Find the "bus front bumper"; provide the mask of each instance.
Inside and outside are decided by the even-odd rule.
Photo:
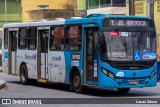
[[[153,78],[149,78],[135,79],[118,79],[112,80],[114,79],[109,78],[102,74],[104,77],[105,78],[100,77],[102,78],[99,78],[99,82],[98,87],[101,88],[138,88],[149,87],[156,86],[157,82],[157,77],[155,74]]]

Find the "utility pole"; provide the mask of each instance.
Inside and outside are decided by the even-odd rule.
[[[154,0],[146,0],[146,16],[150,18],[154,19]]]
[[[90,1],[91,0],[88,0],[88,10],[90,7],[89,6],[91,5],[89,5]]]
[[[100,0],[99,1],[99,8],[101,8],[101,5]]]
[[[5,0],[5,23],[7,23],[7,0]]]
[[[129,15],[135,15],[134,4],[134,0],[128,0],[129,6]]]

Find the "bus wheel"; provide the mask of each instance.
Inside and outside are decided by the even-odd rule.
[[[118,88],[119,93],[125,93],[129,92],[130,88]]]
[[[81,93],[82,92],[82,88],[80,76],[78,72],[77,71],[74,75],[73,80],[73,88],[76,93]]]
[[[21,84],[26,85],[28,84],[28,71],[26,65],[23,64],[20,69],[20,80]]]

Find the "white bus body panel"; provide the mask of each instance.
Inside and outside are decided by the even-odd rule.
[[[8,65],[8,49],[3,49],[2,54],[2,63],[3,71],[8,74],[9,74]]]
[[[47,55],[46,53],[41,53],[41,78],[46,78],[47,66],[44,65],[47,65],[47,57],[46,59]]]
[[[22,49],[18,49],[18,40],[17,38],[17,53],[12,53],[12,58],[13,58],[12,62],[17,62],[16,63],[16,68],[13,65],[11,69],[13,69],[11,70],[17,69],[12,73],[17,73],[15,74],[20,75],[20,67],[22,63],[25,63],[27,65],[28,73],[28,78],[38,79],[38,68],[41,67],[42,67],[41,77],[47,77],[45,78],[49,80],[48,81],[58,81],[63,83],[65,78],[65,65],[64,52],[52,51],[48,51],[48,55],[46,52],[46,68],[45,68],[42,66],[37,67],[37,49],[35,50]],[[66,21],[48,21],[44,22],[32,22],[18,23],[8,24],[4,24],[4,28],[8,28],[10,30],[17,30],[18,31],[19,26],[20,27],[37,27],[37,31],[40,30],[46,29],[50,29],[50,26],[59,25],[64,25],[64,22]],[[4,43],[2,45],[3,50],[2,53],[3,68],[4,72],[8,73],[9,75],[8,58],[9,56],[8,51],[9,53],[8,49],[4,49]],[[61,57],[61,61],[52,61],[52,57],[54,57],[55,56],[59,56]],[[42,60],[40,61],[44,62],[44,60],[43,60],[45,57],[42,52]],[[8,32],[8,42],[9,40],[9,30]],[[57,67],[53,67],[53,65],[58,65]],[[38,36],[37,38],[37,45],[38,43]],[[18,38],[18,34],[19,32],[17,32],[17,37]],[[46,27],[41,27],[41,26],[45,26]],[[49,48],[49,43],[48,46]],[[3,42],[5,41],[1,41]],[[15,63],[11,63],[13,64]],[[46,70],[46,74],[45,72]],[[38,35],[38,32],[37,33]],[[56,72],[57,71],[59,72]],[[56,76],[57,75],[59,76]]]
[[[24,62],[25,62],[25,51],[27,50],[19,50],[17,47],[17,72],[18,70],[17,74],[19,75],[21,63]]]
[[[30,50],[28,51],[27,49],[24,55],[25,61],[27,66],[28,72],[28,78],[38,79],[37,78],[37,51],[35,50]]]
[[[65,77],[65,62],[64,51],[49,51],[48,54],[48,65],[49,77],[49,81],[64,83]]]

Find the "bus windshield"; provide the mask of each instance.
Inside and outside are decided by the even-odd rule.
[[[101,48],[101,57],[107,60],[120,61],[137,61],[152,60],[156,59],[156,33],[154,32],[103,32],[104,38],[104,40],[102,44],[103,48]]]

